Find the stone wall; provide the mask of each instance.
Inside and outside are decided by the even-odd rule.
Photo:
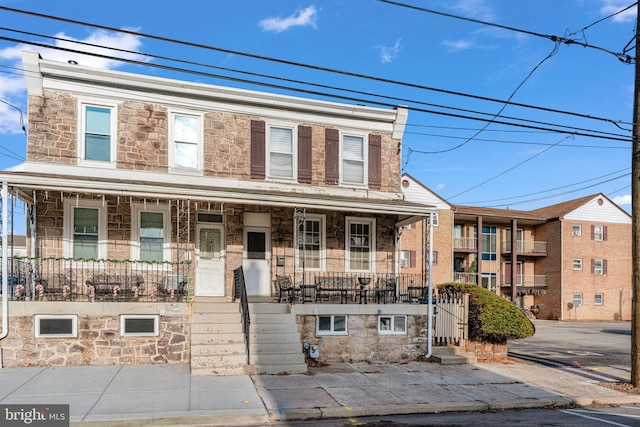
[[[0,342],[2,353],[2,366],[8,368],[46,366],[115,365],[128,364],[171,364],[190,363],[190,330],[189,315],[179,312],[171,315],[159,316],[159,335],[138,337],[120,335],[120,318],[118,314],[110,313],[110,308],[101,313],[101,303],[93,303],[95,307],[94,313],[77,313],[82,310],[83,303],[66,304],[69,309],[77,308],[76,313],[64,310],[66,314],[78,314],[78,338],[35,338],[34,313],[43,314],[61,314],[58,303],[41,303],[29,302],[26,310],[17,309],[17,316],[11,315],[9,319],[9,335]],[[122,312],[140,314],[146,314],[153,305],[139,305],[140,309],[136,310],[130,309]],[[24,303],[11,303],[13,308]],[[109,303],[123,307],[125,303],[117,304]]]
[[[475,355],[478,361],[480,362],[503,361],[507,359],[508,350],[507,345],[483,343],[471,341],[466,341],[466,352]]]

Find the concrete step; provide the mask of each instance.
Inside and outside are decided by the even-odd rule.
[[[250,334],[249,339],[250,343],[262,344],[283,343],[296,343],[300,344],[300,338],[299,333],[295,332],[296,333],[270,333]]]
[[[298,342],[294,342],[284,343],[280,342],[276,343],[261,343],[257,344],[250,341],[250,353],[253,354],[275,354],[290,353],[294,354],[298,353],[302,353],[302,344]]]
[[[191,325],[191,334],[214,334],[243,333],[243,328],[241,323],[223,324],[196,323]]]
[[[191,333],[191,343],[192,347],[196,345],[233,344],[237,344],[239,343],[244,344],[245,340],[243,333],[233,332],[235,333],[221,333],[215,334],[203,333],[197,334]]]
[[[232,313],[206,312],[202,313],[200,312],[193,312],[192,319],[193,323],[241,323],[241,317],[239,312]]]
[[[240,311],[239,303],[217,302],[195,302],[192,304],[193,312],[194,313],[239,313]]]
[[[452,365],[473,364],[477,363],[477,359],[475,356],[459,355],[433,355],[432,353],[431,359],[433,362],[438,363],[442,365]]]
[[[223,344],[202,344],[196,345],[191,347],[191,356],[212,356],[216,355],[225,356],[230,355],[245,354],[246,350],[246,345],[242,342],[243,343]]]
[[[432,346],[432,355],[465,355],[465,347],[446,345],[440,346]]]
[[[246,375],[250,374],[250,371],[248,365],[244,364],[243,365],[233,366],[200,367],[191,367],[191,374],[195,376],[227,376],[242,375]]]
[[[191,368],[202,368],[224,366],[246,365],[247,361],[247,354],[215,355],[191,355]]]
[[[300,364],[280,365],[250,365],[249,370],[250,374],[255,375],[259,374],[266,375],[273,375],[296,374],[300,374],[308,372],[308,366],[304,363]]]
[[[278,334],[276,333],[286,334],[291,333],[298,334],[298,328],[296,324],[288,323],[271,323],[267,324],[261,323],[254,323],[252,320],[249,331],[251,335],[264,333],[269,334]]]
[[[257,353],[250,352],[249,361],[250,365],[271,366],[281,365],[285,366],[297,364],[304,363],[304,356],[301,352],[297,354],[292,353],[282,354],[284,353],[274,354]]]
[[[249,311],[251,315],[262,313],[265,314],[287,314],[291,312],[289,304],[281,303],[249,303]]]

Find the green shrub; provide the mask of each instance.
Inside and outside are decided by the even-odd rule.
[[[516,305],[492,292],[478,285],[457,283],[450,283],[437,286],[441,291],[455,293],[464,292],[469,294],[469,317],[468,321],[469,333],[469,340],[497,344],[506,344],[508,339],[523,338],[534,335],[535,331],[534,325]]]

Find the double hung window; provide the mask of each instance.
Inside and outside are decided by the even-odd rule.
[[[307,214],[303,222],[299,224],[296,237],[297,245],[297,252],[296,254],[298,261],[296,265],[312,271],[319,271],[324,270],[325,258],[325,217],[320,215],[313,215]]]
[[[366,185],[366,165],[365,161],[366,155],[365,137],[361,136],[343,134],[342,137],[342,183],[349,184]]]
[[[79,150],[78,154],[81,162],[92,162],[111,163],[115,162],[116,152],[116,109],[115,105],[104,105],[84,103],[80,103],[81,121],[79,128],[80,132]]]
[[[268,176],[277,179],[295,179],[295,148],[294,139],[295,133],[293,128],[270,126],[268,138],[269,143],[268,150]]]
[[[71,258],[96,259],[106,258],[106,210],[101,201],[91,200],[83,200],[67,199],[64,203],[64,237],[63,256]]]
[[[132,258],[137,260],[157,262],[170,261],[170,211],[168,207],[153,206],[146,209],[143,204],[134,204],[132,207]]]
[[[199,115],[184,114],[178,113],[170,113],[170,139],[172,147],[170,160],[173,168],[185,170],[202,170],[203,158],[201,119]]]
[[[375,219],[368,219],[349,217],[346,220],[347,239],[346,243],[347,251],[347,271],[359,271],[374,272],[375,237]]]

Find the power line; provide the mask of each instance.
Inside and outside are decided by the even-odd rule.
[[[604,48],[592,45],[562,36],[544,34],[509,26],[494,23],[448,13],[395,1],[389,0],[377,0],[380,2],[428,13],[447,17],[502,29],[529,35],[544,38],[556,43],[560,43],[570,45],[574,44],[587,48],[591,48],[613,55],[621,61],[629,64],[633,62],[634,58],[623,53],[614,52]],[[634,3],[633,5],[627,7],[623,11],[638,4]]]
[[[327,93],[298,88],[294,88],[265,82],[260,82],[198,71],[165,65],[148,63],[136,60],[83,51],[40,43],[0,36],[0,40],[4,40],[19,43],[101,58],[172,71],[192,74],[242,83],[265,86],[274,89],[293,91],[313,95],[333,98],[363,104],[367,103],[390,108],[396,108],[398,104],[393,104],[374,100]],[[556,129],[535,125],[529,125],[498,120],[493,120],[492,123],[571,135],[621,141],[631,141],[627,136],[600,131],[553,124],[547,125],[567,128],[573,130]],[[410,107],[412,111],[456,118],[486,122],[483,118],[445,112],[415,107]],[[516,118],[514,120],[525,121],[527,120]]]
[[[0,10],[30,15],[42,18],[56,20],[77,25],[87,26],[120,33],[153,39],[161,41],[221,52],[256,59],[315,70],[391,84],[431,91],[452,95],[467,97],[479,100],[504,104],[505,101],[493,98],[442,89],[414,83],[405,82],[331,68],[275,58],[217,47],[203,44],[185,41],[144,33],[76,20],[12,8],[0,5]],[[626,124],[631,125],[631,123],[619,120],[615,120],[579,113],[512,102],[511,105],[525,108],[529,108],[553,113],[566,114],[578,117],[602,121],[612,124],[620,128],[619,124]]]

